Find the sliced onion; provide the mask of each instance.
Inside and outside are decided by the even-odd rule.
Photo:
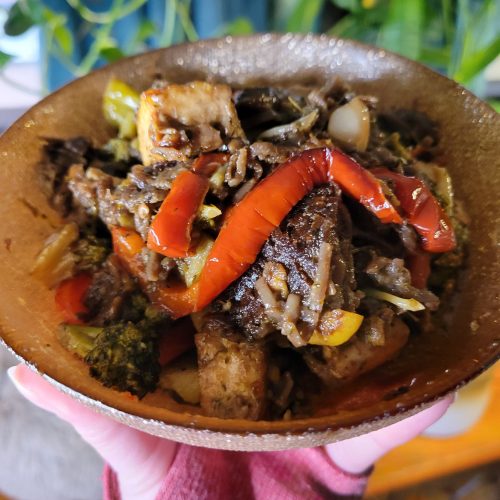
[[[316,272],[307,302],[304,303],[301,314],[301,318],[313,328],[317,327],[330,279],[330,267],[333,248],[332,245],[326,242],[322,242],[319,251]]]
[[[328,132],[331,138],[356,149],[362,151],[366,150],[369,141],[370,131],[370,114],[368,108],[359,97],[355,97],[346,104],[333,111],[328,122]]]
[[[290,123],[274,127],[261,133],[258,138],[260,140],[287,140],[294,136],[309,133],[319,117],[319,111],[316,109],[302,117]]]
[[[294,323],[298,320],[300,313],[300,296],[296,294],[289,294],[285,305],[284,316],[284,320],[290,321]]]
[[[235,187],[243,182],[246,174],[248,157],[248,152],[247,148],[242,148],[238,151],[238,155],[234,165],[230,165],[226,172],[226,180],[229,187]]]
[[[267,316],[274,322],[281,324],[283,316],[278,303],[272,291],[268,285],[262,276],[256,280],[255,284],[255,288],[258,294],[260,299],[264,305],[265,311]]]
[[[254,187],[257,182],[255,178],[253,178],[248,181],[241,186],[235,194],[233,198],[234,202],[237,203],[242,200],[247,193]]]
[[[331,244],[323,241],[319,250],[318,261],[315,278],[311,288],[309,299],[309,307],[315,311],[321,311],[328,286],[330,273],[330,267],[333,248]]]
[[[298,320],[300,313],[300,299],[299,295],[293,293],[288,295],[284,310],[283,319],[281,326],[281,333],[288,338],[294,347],[301,347],[307,344],[300,334],[296,325],[296,321]]]
[[[395,305],[400,309],[404,311],[412,311],[414,312],[424,310],[425,306],[420,302],[413,298],[409,299],[402,298],[392,294],[382,291],[374,289],[365,289],[364,292],[367,296],[371,297],[391,303]]]

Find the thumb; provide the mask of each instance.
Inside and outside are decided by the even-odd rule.
[[[161,483],[173,460],[177,445],[173,442],[152,436],[126,426],[97,413],[77,402],[67,395],[62,393],[41,377],[22,364],[8,369],[8,375],[21,394],[35,405],[54,414],[63,420],[71,424],[84,440],[88,442],[95,449],[117,474],[123,499],[150,499],[155,497],[159,490]]]
[[[389,451],[405,443],[418,435],[442,416],[453,401],[453,396],[449,395],[430,407],[410,417],[376,431],[343,441],[327,445],[326,450],[331,459],[340,467],[350,473],[361,473]]]

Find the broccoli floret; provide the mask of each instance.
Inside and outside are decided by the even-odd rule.
[[[136,323],[143,320],[150,324],[160,325],[161,324],[168,323],[168,318],[164,312],[152,305],[144,294],[139,291],[134,291],[126,300],[122,308],[121,317],[121,321],[129,321]]]
[[[102,382],[105,386],[114,388],[121,391],[127,391],[141,398],[149,392],[154,391],[158,383],[160,371],[158,341],[156,322],[146,319],[136,324],[129,322],[123,322],[100,328],[75,325],[63,325],[61,329],[60,338],[61,343],[68,349],[84,359],[85,363],[89,366],[90,375]]]
[[[102,265],[110,252],[109,243],[102,238],[98,238],[90,234],[89,236],[82,238],[78,241],[74,252],[76,256],[76,263],[79,271],[94,271]]]

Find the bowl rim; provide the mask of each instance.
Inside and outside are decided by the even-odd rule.
[[[356,419],[352,418],[344,425],[342,420],[332,425],[332,415],[327,415],[289,420],[264,420],[254,421],[239,419],[224,419],[163,409],[166,415],[160,420],[151,417],[146,408],[154,408],[146,405],[134,412],[125,409],[120,400],[112,396],[115,392],[110,390],[110,396],[99,400],[90,395],[91,391],[78,391],[67,386],[51,375],[53,371],[50,366],[41,368],[7,344],[3,337],[0,323],[0,342],[19,359],[60,389],[87,404],[119,411],[128,415],[153,422],[202,431],[212,431],[226,434],[245,434],[260,435],[264,434],[283,435],[292,435],[304,433],[317,433],[344,428],[351,428],[381,420],[389,416],[395,416],[412,411],[423,405],[429,404],[456,390],[477,376],[500,359],[500,352],[459,382],[450,384],[438,391],[420,398],[418,403],[398,406],[394,405],[386,411],[368,418],[360,416]],[[149,57],[167,52],[173,48],[177,50],[192,47],[207,47],[216,46],[222,42],[229,46],[236,40],[248,40],[252,43],[266,42],[277,43],[293,39],[306,43],[310,41],[327,41],[341,42],[343,46],[352,46],[365,52],[374,50],[381,54],[386,54],[406,65],[411,64],[428,78],[439,79],[451,89],[459,89],[463,95],[472,98],[477,106],[484,112],[495,113],[493,108],[459,84],[422,64],[390,51],[359,42],[323,34],[260,33],[244,36],[203,39],[195,42],[186,42],[128,57],[97,69],[84,76],[71,81],[42,99],[14,122],[0,137],[0,142],[18,132],[22,128],[27,116],[35,108],[49,105],[63,93],[102,72],[112,73],[114,68],[130,65],[144,57]]]

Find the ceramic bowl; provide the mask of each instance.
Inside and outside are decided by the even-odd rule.
[[[500,175],[500,117],[490,107],[457,84],[416,63],[380,49],[325,36],[264,34],[245,38],[226,38],[176,46],[126,59],[75,81],[43,100],[17,121],[0,139],[0,320],[2,341],[22,360],[74,398],[102,413],[145,432],[195,445],[234,450],[272,450],[318,445],[358,435],[383,427],[417,412],[473,378],[499,358],[500,350]],[[158,73],[178,82],[208,78],[236,85],[320,83],[331,77],[341,77],[359,93],[377,95],[382,109],[398,107],[413,108],[427,113],[440,127],[444,157],[456,187],[456,196],[463,201],[470,217],[470,255],[457,296],[447,307],[449,326],[445,331],[413,338],[397,359],[362,378],[343,392],[327,393],[310,418],[287,421],[260,421],[226,420],[204,416],[198,408],[180,405],[165,394],[152,394],[139,401],[104,387],[89,376],[85,365],[63,349],[56,340],[56,327],[62,319],[54,306],[54,293],[32,278],[29,271],[46,238],[62,223],[58,215],[50,208],[36,181],[43,137],[68,138],[79,135],[91,138],[97,144],[104,143],[113,132],[102,119],[101,96],[110,76],[116,76],[140,90],[146,88]]]

